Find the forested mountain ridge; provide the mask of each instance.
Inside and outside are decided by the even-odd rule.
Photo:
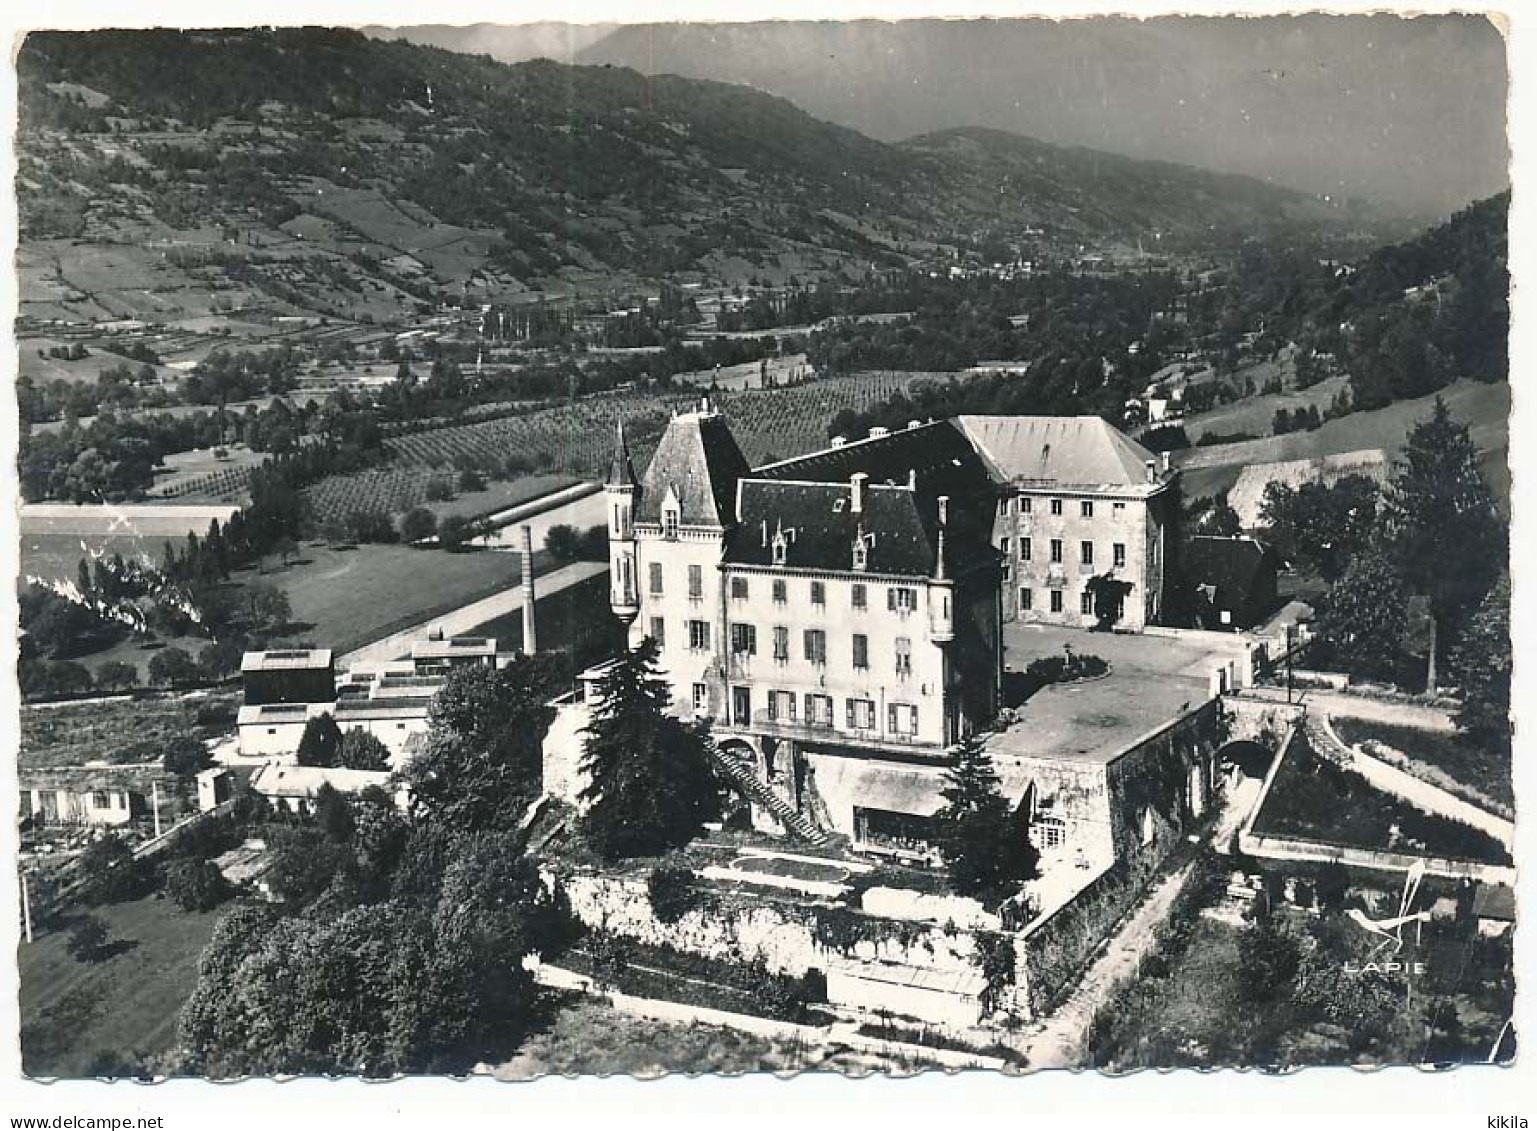
[[[30,239],[135,240],[154,230],[234,223],[277,227],[309,214],[379,247],[315,245],[338,252],[344,275],[370,271],[358,258],[419,250],[410,240],[390,241],[338,207],[348,194],[373,193],[421,226],[463,228],[470,250],[462,261],[427,263],[437,284],[537,280],[567,269],[664,275],[693,269],[714,276],[761,267],[768,277],[907,265],[947,245],[1011,238],[1021,232],[1067,242],[1132,241],[1154,227],[1172,242],[1207,243],[1233,229],[1260,236],[1302,222],[1345,220],[1305,194],[1247,179],[991,135],[963,131],[890,145],[814,118],[784,100],[739,86],[540,60],[515,65],[328,28],[227,32],[135,31],[31,34],[19,49],[19,198],[23,243]]]

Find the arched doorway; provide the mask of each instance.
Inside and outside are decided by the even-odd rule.
[[[1241,775],[1246,778],[1263,779],[1269,771],[1271,765],[1276,757],[1276,753],[1260,743],[1249,740],[1236,740],[1225,745],[1218,752],[1218,763],[1225,773]]]

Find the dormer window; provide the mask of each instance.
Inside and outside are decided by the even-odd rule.
[[[674,507],[668,507],[662,511],[662,521],[664,537],[671,539],[677,539],[680,521],[679,511]]]
[[[868,560],[868,543],[862,536],[854,541],[852,547],[852,568],[856,571],[863,571],[867,568]]]
[[[787,541],[782,531],[775,534],[772,544],[772,561],[775,566],[782,566],[786,564],[787,556]]]

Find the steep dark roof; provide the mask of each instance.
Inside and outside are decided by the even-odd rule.
[[[777,531],[784,531],[787,543],[785,567],[843,572],[852,571],[855,538],[863,531],[869,547],[866,570],[871,573],[925,577],[934,571],[938,532],[923,520],[915,493],[903,487],[874,486],[865,488],[861,513],[853,513],[849,484],[789,482],[746,478],[740,485],[740,524],[728,542],[725,560],[735,564],[773,566],[773,542]]]
[[[858,440],[756,469],[753,476],[762,478],[846,484],[854,473],[866,473],[871,484],[908,485],[911,473],[916,472],[917,490],[928,501],[945,494],[957,503],[982,495],[992,496],[992,483],[986,464],[953,421],[940,421],[892,431],[883,437]]]
[[[1183,564],[1187,578],[1192,584],[1213,586],[1216,591],[1216,604],[1226,606],[1246,600],[1262,571],[1277,568],[1277,557],[1271,549],[1251,537],[1195,536],[1190,538],[1185,552]]]
[[[723,418],[716,412],[702,411],[679,415],[670,420],[644,477],[634,518],[642,522],[660,522],[663,502],[670,490],[679,498],[681,524],[726,527],[732,524],[737,480],[749,472],[748,464]]]

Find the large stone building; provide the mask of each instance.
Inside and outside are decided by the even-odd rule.
[[[956,740],[990,723],[998,711],[1001,663],[998,557],[989,542],[997,492],[986,467],[961,432],[948,422],[919,424],[751,471],[725,421],[706,405],[672,419],[644,476],[637,478],[621,435],[608,485],[613,610],[629,627],[631,644],[656,639],[678,714],[710,721],[716,742],[796,812],[823,828],[853,835],[890,817],[862,796],[864,779],[886,767],[917,763],[941,764]]]
[[[984,459],[995,481],[1008,489],[999,499],[993,541],[1004,557],[1004,615],[1008,619],[1087,627],[1097,624],[1137,630],[1159,621],[1163,613],[1171,528],[1178,509],[1177,471],[1098,417],[961,416],[955,423]]]

